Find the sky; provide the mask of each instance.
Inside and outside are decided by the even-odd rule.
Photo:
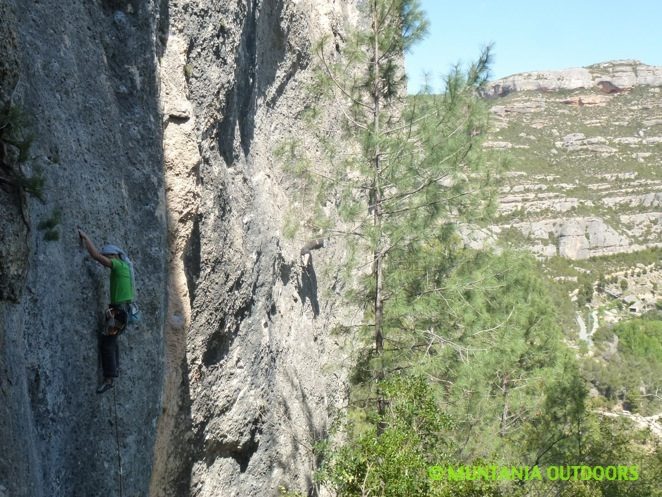
[[[635,59],[647,64],[662,66],[662,0],[420,0],[430,24],[428,36],[405,57],[409,93],[416,93],[424,80],[423,72],[429,73],[433,88],[441,89],[441,78],[457,62],[465,66],[476,60],[485,45],[493,43],[492,80],[523,72],[580,67],[615,59]]]

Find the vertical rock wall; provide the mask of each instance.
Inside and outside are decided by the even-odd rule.
[[[160,421],[151,492],[153,496],[278,495],[279,486],[313,492],[314,444],[329,429],[329,412],[342,401],[344,380],[339,372],[340,353],[329,332],[335,323],[345,318],[330,287],[336,282],[337,263],[343,258],[343,247],[332,241],[304,265],[299,252],[306,239],[285,240],[281,234],[285,213],[296,198],[297,181],[284,174],[272,152],[290,136],[309,137],[296,117],[311,100],[306,86],[311,80],[312,47],[322,34],[339,35],[354,14],[351,4],[338,2],[298,2],[278,0],[249,0],[232,2],[170,2],[170,30],[161,69],[164,116],[164,148],[171,248],[167,340],[167,376],[164,396],[168,409]]]
[[[14,236],[11,249],[15,260],[25,260],[25,274],[13,281],[13,295],[0,301],[0,492],[13,497],[106,496],[119,494],[121,458],[123,495],[146,495],[157,419],[159,415],[163,369],[163,327],[165,303],[166,217],[157,77],[158,29],[165,20],[155,2],[129,1],[23,1],[1,0],[3,38],[9,34],[16,44],[2,47],[14,53],[3,61],[17,76],[5,96],[26,117],[26,128],[33,137],[29,157],[22,167],[28,176],[41,171],[45,180],[42,202],[27,194],[24,203],[7,215],[3,198],[3,248],[7,231],[24,232],[24,242]],[[82,226],[98,244],[111,242],[124,247],[133,258],[138,274],[138,291],[144,322],[120,338],[121,376],[114,390],[102,396],[94,394],[100,378],[97,341],[100,318],[108,299],[108,272],[87,256],[77,242],[76,226]],[[40,225],[60,211],[56,240],[46,240]]]
[[[330,332],[335,323],[353,320],[339,303],[338,263],[345,256],[342,243],[331,241],[303,261],[299,253],[307,238],[284,239],[281,228],[300,185],[277,164],[273,151],[293,134],[315,147],[297,116],[310,101],[308,90],[313,43],[327,33],[340,47],[346,22],[356,18],[353,1],[236,0],[229,2],[164,0],[0,0],[0,99],[23,110],[34,138],[29,159],[22,167],[26,174],[44,174],[44,201],[5,187],[0,188],[0,274],[0,497],[36,497],[277,495],[280,486],[313,493],[314,443],[329,430],[329,413],[342,402],[344,384],[339,349]],[[97,339],[101,314],[107,302],[108,273],[84,253],[75,234],[79,225],[100,245],[109,242],[125,247],[135,263],[143,322],[120,337],[121,376],[115,389],[99,397],[94,391],[100,379]],[[58,212],[57,240],[46,241],[41,225]]]

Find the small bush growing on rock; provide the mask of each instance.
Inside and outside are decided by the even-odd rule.
[[[61,209],[54,209],[52,212],[50,217],[40,222],[37,227],[41,231],[45,231],[44,235],[44,239],[48,241],[55,241],[59,240],[59,232],[56,227],[60,224],[61,218]]]
[[[284,486],[280,486],[279,489],[279,497],[303,497],[305,496],[301,492],[289,490],[288,488]]]
[[[597,285],[597,290],[600,292],[604,292],[606,287],[607,281],[603,273],[600,273]]]
[[[25,175],[20,166],[29,159],[29,152],[33,138],[27,131],[27,117],[21,109],[15,106],[9,106],[0,110],[0,184],[4,184],[34,196],[43,202],[43,189],[45,180],[40,169],[34,175]]]

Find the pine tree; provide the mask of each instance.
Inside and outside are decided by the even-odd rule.
[[[485,193],[493,187],[492,177],[485,173],[482,150],[478,145],[487,126],[487,112],[477,93],[487,78],[490,54],[487,48],[465,74],[458,67],[446,78],[444,93],[437,95],[425,92],[414,97],[406,97],[406,78],[402,67],[404,54],[426,33],[427,23],[417,0],[370,0],[365,3],[367,25],[349,36],[342,55],[334,58],[335,53],[323,40],[318,49],[321,70],[319,84],[329,97],[348,109],[344,114],[344,130],[347,143],[342,150],[325,139],[321,140],[331,166],[329,174],[318,174],[317,206],[331,202],[339,207],[341,230],[316,210],[317,218],[311,221],[317,237],[342,233],[356,243],[358,253],[369,254],[370,269],[356,295],[365,305],[365,328],[372,337],[372,349],[369,354],[367,379],[384,380],[389,364],[388,352],[396,347],[388,338],[393,323],[387,317],[398,280],[397,274],[404,270],[420,249],[443,232],[448,240],[454,223],[482,214],[492,206]],[[379,409],[382,413],[384,408],[378,393]]]

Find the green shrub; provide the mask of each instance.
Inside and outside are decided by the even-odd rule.
[[[21,165],[29,159],[29,151],[34,137],[27,131],[28,121],[26,114],[19,107],[10,106],[0,110],[0,183],[4,183],[12,186],[43,201],[43,191],[45,180],[42,172],[39,168],[34,175],[28,176],[21,170]]]
[[[55,241],[59,240],[59,232],[57,228],[61,221],[61,210],[57,208],[52,210],[52,212],[49,218],[43,220],[39,223],[37,227],[39,231],[44,231],[44,239],[47,241]]]

